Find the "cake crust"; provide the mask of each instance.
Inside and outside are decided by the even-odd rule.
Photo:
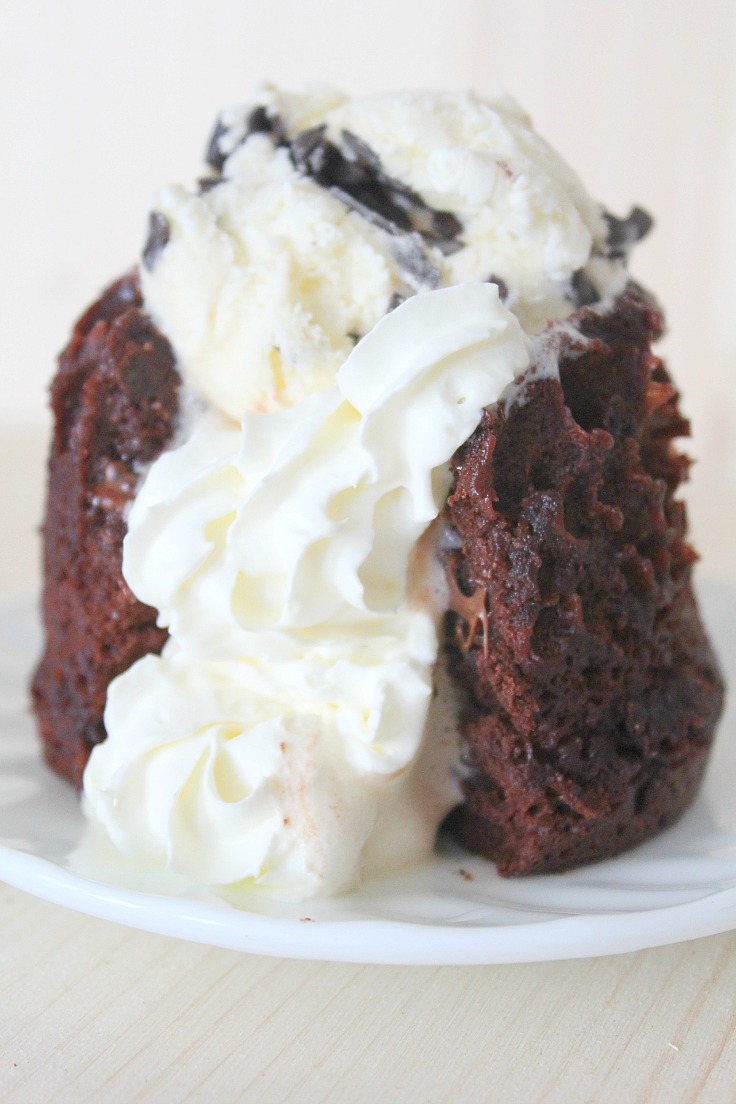
[[[167,634],[156,625],[156,611],[136,599],[121,576],[122,542],[126,529],[125,510],[136,489],[142,469],[154,459],[171,439],[177,414],[179,378],[169,344],[144,313],[137,277],[130,274],[112,285],[80,319],[62,356],[50,391],[55,425],[49,462],[47,511],[44,527],[44,574],[43,617],[46,637],[44,653],[33,679],[32,695],[47,764],[79,788],[91,748],[105,738],[103,714],[109,682],[147,652],[160,652]]]
[[[675,821],[691,802],[700,782],[722,703],[723,687],[716,661],[699,618],[690,578],[696,555],[686,540],[685,507],[673,497],[689,466],[672,444],[690,428],[678,411],[676,391],[650,344],[661,333],[662,317],[653,299],[632,284],[611,312],[582,308],[571,320],[585,342],[564,335],[559,353],[560,379],[534,379],[534,364],[527,384],[515,401],[486,412],[478,429],[453,460],[454,488],[444,515],[461,545],[448,555],[448,569],[458,600],[445,621],[445,647],[450,669],[467,703],[462,715],[464,804],[451,813],[446,826],[465,846],[494,860],[503,875],[559,871],[630,848]]]

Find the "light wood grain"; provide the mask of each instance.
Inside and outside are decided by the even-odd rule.
[[[732,1104],[736,1082],[736,935],[729,934],[682,945],[617,957],[549,964],[474,968],[388,968],[280,961],[211,949],[125,929],[69,912],[6,888],[0,896],[0,975],[5,980],[0,1020],[0,1094],[8,1104],[59,1102],[208,1101],[366,1101],[487,1103],[666,1104],[689,1101]]]

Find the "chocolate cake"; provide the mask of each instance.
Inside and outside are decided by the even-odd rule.
[[[717,663],[700,622],[690,578],[696,555],[686,540],[685,507],[673,497],[689,466],[672,441],[688,433],[670,377],[649,346],[661,332],[662,316],[651,298],[632,285],[610,314],[583,308],[573,320],[586,342],[563,335],[559,379],[530,382],[522,400],[486,413],[478,430],[454,458],[455,485],[444,516],[463,542],[448,563],[455,582],[455,613],[448,613],[446,635],[452,670],[464,696],[463,804],[451,814],[447,827],[469,848],[493,859],[505,875],[561,870],[629,848],[675,821],[690,803],[699,785],[722,702],[722,686]]]
[[[624,850],[674,822],[688,806],[699,785],[722,702],[722,679],[698,615],[690,578],[696,555],[686,540],[685,506],[673,497],[689,466],[672,441],[689,433],[668,374],[649,346],[661,334],[662,316],[650,297],[632,285],[610,314],[583,307],[574,320],[585,341],[561,334],[560,380],[531,378],[516,401],[486,413],[478,430],[453,459],[454,486],[444,516],[462,544],[447,556],[454,597],[446,619],[445,647],[463,698],[463,802],[445,824],[464,845],[494,860],[504,875],[560,870]],[[45,544],[44,622],[48,641],[32,687],[47,763],[79,788],[91,747],[105,738],[103,714],[108,683],[140,657],[162,648],[167,633],[156,627],[156,611],[135,599],[120,574],[126,510],[141,471],[169,443],[175,423],[179,380],[168,343],[142,311],[136,279],[130,276],[113,285],[79,320],[51,391],[56,425],[50,461]]]
[[[77,324],[52,386],[54,427],[45,528],[44,651],[32,687],[47,764],[84,791],[86,806],[121,851],[156,870],[168,867],[211,886],[252,884],[302,896],[349,890],[360,877],[427,858],[439,824],[507,876],[556,871],[620,853],[674,822],[697,793],[722,703],[723,685],[695,603],[684,505],[675,497],[689,465],[674,443],[688,433],[669,374],[650,348],[664,326],[659,307],[627,274],[628,250],[652,225],[639,207],[623,220],[601,211],[512,103],[432,92],[364,101],[282,96],[269,85],[254,106],[223,113],[207,149],[208,174],[195,191],[164,189],[151,218],[140,270],[111,286]],[[445,570],[448,597],[438,610],[426,550]],[[450,743],[437,701],[444,695],[460,709]],[[429,150],[426,162],[400,152],[415,129]],[[179,423],[180,394],[194,400],[186,427]]]
[[[137,276],[131,275],[112,285],[80,319],[61,358],[51,391],[55,427],[50,456],[47,510],[44,528],[44,574],[43,615],[46,638],[45,652],[34,678],[32,692],[47,764],[79,788],[91,748],[105,738],[103,714],[109,682],[144,654],[160,651],[167,634],[156,626],[156,611],[136,600],[123,579],[121,569],[126,506],[132,498],[142,468],[156,457],[172,437],[177,412],[179,379],[169,344],[143,312]]]

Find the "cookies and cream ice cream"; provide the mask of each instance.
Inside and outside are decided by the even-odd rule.
[[[417,93],[352,101],[334,92],[294,98],[266,87],[255,106],[224,113],[210,145],[209,160],[218,173],[203,179],[199,195],[177,186],[163,189],[156,198],[156,215],[166,227],[167,245],[142,271],[145,298],[155,320],[172,341],[191,385],[235,420],[247,409],[271,410],[291,405],[331,384],[355,342],[369,333],[396,299],[443,286],[495,278],[526,331],[535,332],[571,311],[570,282],[606,239],[607,227],[599,209],[564,162],[535,133],[519,108],[507,98],[486,102],[470,94]],[[593,263],[599,293],[621,289],[624,267],[606,260],[601,247]]]
[[[155,607],[170,636],[161,656],[146,656],[111,684],[105,717],[108,739],[94,750],[84,777],[85,807],[122,852],[151,868],[170,868],[211,886],[240,884],[295,898],[346,891],[362,876],[422,860],[431,853],[437,826],[459,798],[452,774],[457,750],[447,710],[433,707],[433,676],[445,596],[434,548],[445,536],[435,522],[449,491],[448,460],[528,365],[549,321],[564,319],[580,302],[611,301],[626,282],[626,249],[647,228],[641,211],[623,222],[604,215],[512,101],[464,94],[417,93],[352,100],[330,90],[295,97],[265,86],[248,107],[222,113],[207,152],[208,172],[194,192],[172,186],[157,196],[141,270],[146,308],[174,348],[191,403],[176,446],[151,465],[130,512],[122,570],[136,597]]]

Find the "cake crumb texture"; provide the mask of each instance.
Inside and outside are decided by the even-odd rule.
[[[572,333],[560,356],[560,378],[531,379],[519,400],[487,411],[473,437],[457,452],[453,464],[455,484],[444,515],[461,540],[447,558],[453,584],[468,596],[486,592],[487,643],[479,626],[470,647],[464,617],[452,611],[445,618],[445,645],[451,669],[464,696],[462,780],[465,802],[449,816],[446,826],[465,846],[494,860],[504,876],[563,870],[617,853],[646,839],[677,819],[695,796],[722,704],[723,688],[717,664],[700,621],[690,579],[696,555],[686,540],[685,507],[673,497],[690,463],[672,443],[689,432],[666,369],[650,350],[663,325],[659,309],[649,296],[632,284],[610,313],[583,307],[569,320],[587,340],[582,348]]]
[[[156,610],[137,601],[121,576],[122,542],[126,530],[125,511],[136,490],[141,472],[171,440],[177,413],[179,379],[170,345],[144,314],[137,276],[129,275],[111,286],[77,323],[70,342],[62,354],[51,393],[55,427],[49,463],[48,505],[44,531],[44,577],[43,615],[46,634],[45,650],[33,681],[32,692],[47,764],[79,788],[91,747],[104,739],[103,713],[108,683],[145,653],[161,651],[167,633],[156,626]]]

